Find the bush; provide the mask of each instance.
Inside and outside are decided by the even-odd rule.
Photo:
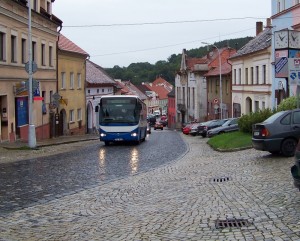
[[[297,98],[296,96],[292,96],[292,97],[287,98],[282,101],[278,106],[277,111],[281,111],[288,110],[296,109],[297,107]]]
[[[238,121],[238,124],[241,132],[250,133],[252,132],[252,125],[258,123],[262,122],[275,113],[280,111],[296,109],[297,107],[297,98],[296,96],[292,96],[283,100],[278,106],[276,110],[267,109],[245,115],[242,115]]]
[[[247,115],[243,115],[239,118],[238,123],[240,131],[247,133],[252,133],[252,125],[258,123],[262,122],[275,113],[276,111],[269,109],[265,109],[257,112],[253,112]]]

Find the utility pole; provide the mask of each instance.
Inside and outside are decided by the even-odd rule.
[[[31,15],[31,0],[29,0],[28,3],[28,35],[29,45],[28,43],[29,49],[29,55],[28,53],[29,59],[28,73],[29,75],[29,86],[28,90],[29,94],[28,100],[29,114],[29,120],[28,139],[28,145],[31,149],[36,147],[36,139],[35,126],[33,123],[33,73],[32,66],[33,68],[32,53],[32,44]]]

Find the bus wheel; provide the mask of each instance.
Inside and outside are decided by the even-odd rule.
[[[105,146],[109,146],[110,142],[109,144],[109,141],[105,141],[104,144],[105,142]]]

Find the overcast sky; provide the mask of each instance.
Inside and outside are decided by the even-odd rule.
[[[203,46],[202,42],[212,43],[222,40],[250,36],[255,36],[256,21],[261,21],[266,25],[266,18],[271,17],[271,0],[265,0],[150,0],[87,0],[83,1],[73,0],[56,0],[53,4],[53,14],[63,21],[63,28],[61,33],[87,52],[91,56],[90,60],[105,68],[109,68],[114,66],[127,67],[130,63],[147,62],[154,64],[160,60],[166,60],[173,54],[181,54],[183,47],[187,50]]]

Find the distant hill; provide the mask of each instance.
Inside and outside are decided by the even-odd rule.
[[[116,65],[112,68],[105,68],[105,70],[111,77],[115,79],[130,80],[134,84],[140,84],[143,82],[153,82],[157,76],[161,76],[170,83],[174,85],[176,71],[180,68],[181,54],[174,54],[169,57],[167,61],[157,61],[154,65],[147,62],[137,63],[133,63],[126,67],[120,67]],[[218,42],[214,43],[218,48],[227,47],[227,46],[238,50],[251,40],[254,37],[245,37],[243,38],[231,39]],[[199,48],[187,50],[187,55],[190,57],[196,57],[201,58],[207,54],[207,47],[205,46]]]

